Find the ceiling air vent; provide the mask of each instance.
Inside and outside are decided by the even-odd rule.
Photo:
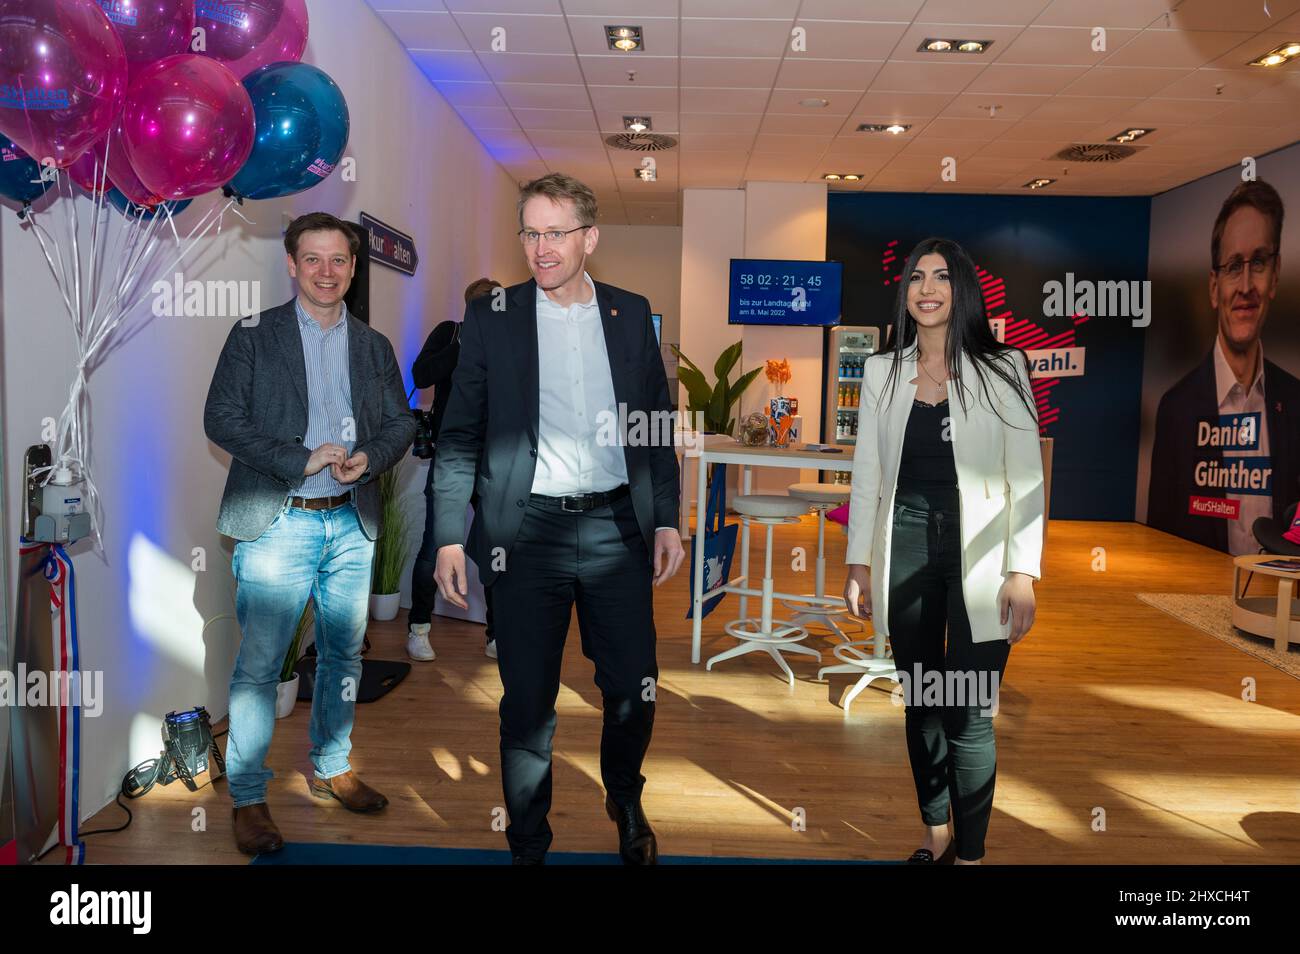
[[[636,152],[654,152],[667,150],[675,147],[678,143],[677,139],[666,135],[650,133],[639,134],[627,133],[621,133],[606,137],[605,143],[612,148]]]
[[[1091,163],[1101,163],[1119,161],[1136,153],[1140,147],[1135,147],[1111,143],[1101,144],[1074,144],[1063,149],[1051,158],[1063,161]]]

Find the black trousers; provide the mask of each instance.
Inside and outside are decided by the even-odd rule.
[[[552,799],[552,742],[557,720],[555,710],[564,644],[576,604],[583,653],[595,663],[595,681],[603,696],[603,725],[600,754],[602,780],[607,792],[619,806],[639,800],[645,780],[640,771],[652,735],[657,677],[650,557],[628,496],[583,514],[554,512],[530,502],[505,568],[491,587],[500,674],[504,691],[499,709],[503,792],[510,821],[505,833],[513,854],[535,857],[546,853],[553,836],[547,819]]]
[[[993,800],[996,772],[996,752],[992,713],[1011,647],[1005,639],[974,643],[962,591],[959,505],[955,492],[911,491],[900,488],[895,495],[891,550],[888,622],[891,644],[904,693],[906,742],[922,817],[926,825],[946,825],[951,808],[957,856],[966,862],[982,859]]]
[[[438,586],[434,579],[437,557],[434,530],[434,514],[432,477],[433,469],[431,464],[425,490],[426,504],[425,525],[420,549],[414,562],[411,581],[412,605],[408,613],[408,625],[430,623]],[[485,586],[486,622],[485,640],[494,640],[494,621],[489,589]]]

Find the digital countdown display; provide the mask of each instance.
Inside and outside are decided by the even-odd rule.
[[[840,321],[842,298],[842,262],[732,259],[730,263],[729,324],[833,326]]]

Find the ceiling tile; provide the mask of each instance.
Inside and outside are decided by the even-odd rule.
[[[581,83],[582,78],[576,57],[570,54],[486,53],[478,54],[486,71],[497,82],[568,84]]]
[[[389,26],[402,44],[409,49],[468,51],[470,47],[450,13],[443,12],[384,11],[379,15]]]
[[[1112,30],[1111,48],[1115,51],[1105,61],[1106,66],[1121,66],[1142,67],[1149,66],[1195,68],[1205,65],[1248,39],[1251,34],[1242,32],[1215,32],[1207,31],[1187,32],[1175,30],[1148,29],[1121,46],[1115,41]]]
[[[683,86],[747,88],[771,88],[780,63],[780,59],[770,58],[682,57],[681,62],[681,82]]]
[[[852,21],[857,20],[911,22],[923,5],[924,0],[872,0],[869,4],[859,0],[804,0],[799,9],[800,16],[811,19],[838,20]]]
[[[898,23],[828,21],[801,17],[795,25],[805,29],[804,50],[785,49],[785,59],[803,60],[808,59],[885,60],[891,55],[907,27]]]
[[[984,64],[949,63],[907,63],[887,62],[878,73],[870,86],[871,91],[928,92],[957,92],[963,90],[984,68]]]
[[[613,85],[677,86],[679,77],[679,61],[677,57],[655,56],[631,54],[597,56],[581,55],[579,59],[582,72],[588,84]],[[628,72],[636,74],[634,84],[628,82]]]
[[[810,115],[832,115],[845,117],[854,109],[861,97],[861,92],[838,91],[834,90],[784,89],[772,89],[768,108],[773,112],[784,113],[806,113]],[[805,107],[800,104],[806,99],[821,99],[828,103],[824,106]]]
[[[474,129],[518,129],[519,125],[509,109],[504,107],[457,107],[457,111],[469,126]]]
[[[551,108],[582,108],[590,105],[587,87],[580,84],[501,83],[496,85],[506,103],[512,107]]]
[[[1169,9],[1169,0],[1054,0],[1033,22],[1034,26],[1104,27],[1108,29],[1118,28],[1141,29],[1151,25]]]
[[[759,135],[754,139],[752,149],[753,153],[781,153],[801,155],[820,155],[829,145],[834,137],[830,134],[818,135],[795,135],[760,131]]]
[[[488,81],[490,78],[480,65],[477,56],[471,52],[450,52],[410,51],[411,58],[428,79],[434,82],[445,81]]]
[[[1031,22],[1044,8],[1050,0],[989,0],[989,2],[973,3],[968,0],[928,0],[917,14],[916,20],[934,23],[965,24],[999,24],[1022,25]]]
[[[1225,69],[1201,68],[1188,73],[1154,93],[1162,99],[1212,99],[1218,97],[1236,101],[1247,100],[1259,93],[1282,82],[1285,76],[1277,72],[1264,69]]]
[[[438,91],[447,102],[454,106],[496,106],[501,107],[506,105],[495,85],[489,82],[459,82],[446,81],[435,84]]]
[[[788,46],[791,24],[789,20],[757,20],[689,19],[683,18],[680,25],[681,35],[681,53],[685,56],[716,57],[780,57]]]
[[[454,14],[456,22],[473,49],[487,55],[498,55],[506,53],[572,53],[574,48],[564,16],[525,16],[497,13],[460,13]]]
[[[839,132],[843,123],[843,117],[796,114],[782,114],[769,112],[764,117],[760,128],[763,132],[805,135],[821,135],[832,136]]]
[[[1040,95],[991,94],[980,92],[964,92],[954,97],[941,113],[942,118],[992,119],[1009,121],[1024,118],[1051,100],[1051,97]],[[990,113],[990,106],[996,108]]]
[[[1192,31],[1208,31],[1225,30],[1258,32],[1277,25],[1285,18],[1300,9],[1300,0],[1270,0],[1266,2],[1226,2],[1222,0],[1183,0],[1170,15],[1170,25],[1177,29]]]
[[[652,113],[656,111],[677,111],[679,104],[679,90],[675,87],[652,87],[635,84],[625,84],[620,86],[593,85],[589,87],[591,103],[599,110],[620,110],[627,113]]]
[[[592,110],[516,108],[514,114],[520,124],[527,129],[566,130],[589,130],[593,131],[598,129]]]
[[[689,114],[683,113],[680,117],[679,125],[682,133],[697,132],[722,133],[756,133],[763,116],[756,114]]]
[[[1093,96],[1149,96],[1188,74],[1189,70],[1182,68],[1124,67],[1099,66],[1090,70],[1063,90],[1066,95]]]
[[[1063,96],[1058,96],[1050,98],[1031,114],[1031,118],[1040,121],[1084,121],[1101,122],[1109,120],[1144,102],[1138,98]]]
[[[1035,66],[1012,64],[991,63],[967,88],[967,92],[1014,94],[1055,94],[1086,73],[1088,68],[1081,66]]]
[[[777,18],[792,19],[799,4],[798,0],[679,0],[681,17],[704,18],[712,17],[723,18]]]
[[[1038,65],[1061,65],[1094,66],[1104,61],[1123,45],[1138,34],[1133,30],[1106,28],[1106,51],[1094,51],[1092,31],[1085,28],[1030,26],[1021,33],[1001,55],[999,62]],[[1136,65],[1157,65],[1144,63]]]
[[[684,87],[681,91],[681,113],[711,113],[715,112],[750,113],[763,113],[770,93],[769,88],[751,89],[729,89]]]
[[[775,82],[776,87],[790,89],[811,89],[865,91],[883,64],[884,60],[852,60],[810,59],[787,57],[781,64]]]
[[[530,14],[557,15],[561,13],[559,0],[441,0],[443,6],[454,12],[479,12],[488,7],[492,12]],[[373,0],[377,3],[389,0]]]

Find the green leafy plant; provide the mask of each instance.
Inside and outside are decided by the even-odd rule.
[[[296,664],[300,656],[303,641],[308,630],[314,621],[313,600],[309,599],[304,607],[285,658],[280,677],[280,682],[289,682],[294,678]]]
[[[406,517],[399,504],[399,486],[402,466],[398,464],[379,477],[382,532],[376,542],[374,569],[373,592],[378,595],[387,595],[399,592],[408,543],[408,525]]]
[[[744,373],[733,383],[727,379],[741,357],[742,341],[737,341],[722,352],[713,368],[718,381],[711,386],[704,373],[673,344],[672,351],[683,366],[678,368],[678,380],[686,387],[688,395],[688,409],[694,421],[697,414],[703,414],[705,431],[731,435],[735,424],[732,408],[760,371],[760,367]]]

